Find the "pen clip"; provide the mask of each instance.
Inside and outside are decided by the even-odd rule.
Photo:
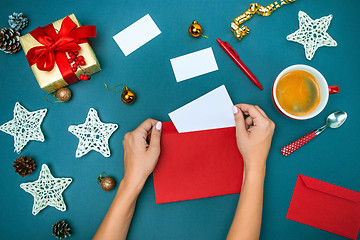
[[[238,54],[237,54],[233,48],[232,48],[225,40],[224,45],[226,45],[227,49],[231,51],[234,55],[235,57],[239,58]]]

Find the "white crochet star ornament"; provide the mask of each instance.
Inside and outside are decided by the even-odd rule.
[[[66,211],[66,206],[62,194],[64,190],[68,187],[72,180],[71,178],[54,178],[51,173],[47,165],[43,163],[38,180],[31,182],[27,183],[23,183],[19,186],[34,197],[34,202],[32,212],[33,215],[36,215],[43,209],[47,206],[51,206],[61,211]]]
[[[94,150],[100,153],[105,157],[110,157],[110,150],[108,145],[108,141],[113,132],[118,128],[118,124],[106,123],[101,122],[99,118],[96,110],[90,107],[86,120],[84,124],[76,125],[69,126],[68,130],[78,138],[79,138],[79,142],[78,147],[75,155],[77,159],[88,153],[89,151]]]
[[[303,11],[299,11],[298,15],[299,19],[299,29],[295,32],[287,36],[287,40],[296,42],[304,45],[306,58],[311,61],[316,51],[319,47],[326,46],[337,46],[337,42],[326,32],[329,26],[333,16],[331,15],[325,16],[319,19],[313,20]]]
[[[26,109],[18,102],[16,102],[14,110],[14,118],[8,122],[7,122],[0,126],[0,130],[4,132],[13,136],[14,138],[14,142],[15,152],[21,153],[21,151],[30,140],[34,140],[44,142],[44,136],[41,130],[40,126],[46,114],[47,109],[43,109],[32,112],[30,112]]]

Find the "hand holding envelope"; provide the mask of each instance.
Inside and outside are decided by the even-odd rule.
[[[154,171],[154,182],[156,199],[156,203],[163,203],[215,196],[236,193],[240,193],[243,177],[243,160],[238,147],[242,148],[247,157],[248,168],[264,171],[267,154],[269,150],[274,129],[274,124],[259,107],[244,104],[236,105],[240,108],[234,107],[225,87],[222,86],[169,114],[173,122],[164,123],[161,141],[161,152],[158,164]],[[234,110],[238,110],[234,120]],[[244,119],[243,113],[248,116],[247,120]],[[235,130],[235,121],[237,122]]]
[[[233,104],[228,94],[224,85],[172,112],[169,115],[173,122],[163,123],[163,127],[161,141],[161,152],[158,163],[153,173],[154,179],[155,194],[157,203],[162,203],[209,197],[235,193],[239,193],[242,185],[243,164],[242,157],[237,147],[236,140],[234,116],[232,110]]]
[[[237,142],[238,147],[240,151],[245,158],[247,169],[252,170],[265,169],[266,161],[268,153],[270,149],[272,138],[274,132],[275,126],[274,122],[271,121],[265,113],[260,107],[246,104],[239,104],[235,106],[234,105],[233,110],[235,115]],[[245,119],[244,115],[247,115]],[[258,166],[259,164],[264,166]]]

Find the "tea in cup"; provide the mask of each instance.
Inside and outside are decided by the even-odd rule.
[[[278,76],[273,84],[272,97],[276,108],[284,115],[292,119],[303,120],[311,118],[319,114],[325,107],[327,103],[329,94],[340,92],[338,86],[329,86],[322,74],[312,67],[305,65],[293,65],[283,70]]]

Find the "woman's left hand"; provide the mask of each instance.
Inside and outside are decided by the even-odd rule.
[[[125,134],[123,142],[124,150],[124,172],[125,170],[123,181],[140,191],[149,175],[151,174],[155,167],[157,163],[160,153],[160,143],[162,123],[159,121],[152,119],[147,119],[137,128],[133,131]],[[150,145],[147,141],[147,137],[151,132],[151,138]]]

